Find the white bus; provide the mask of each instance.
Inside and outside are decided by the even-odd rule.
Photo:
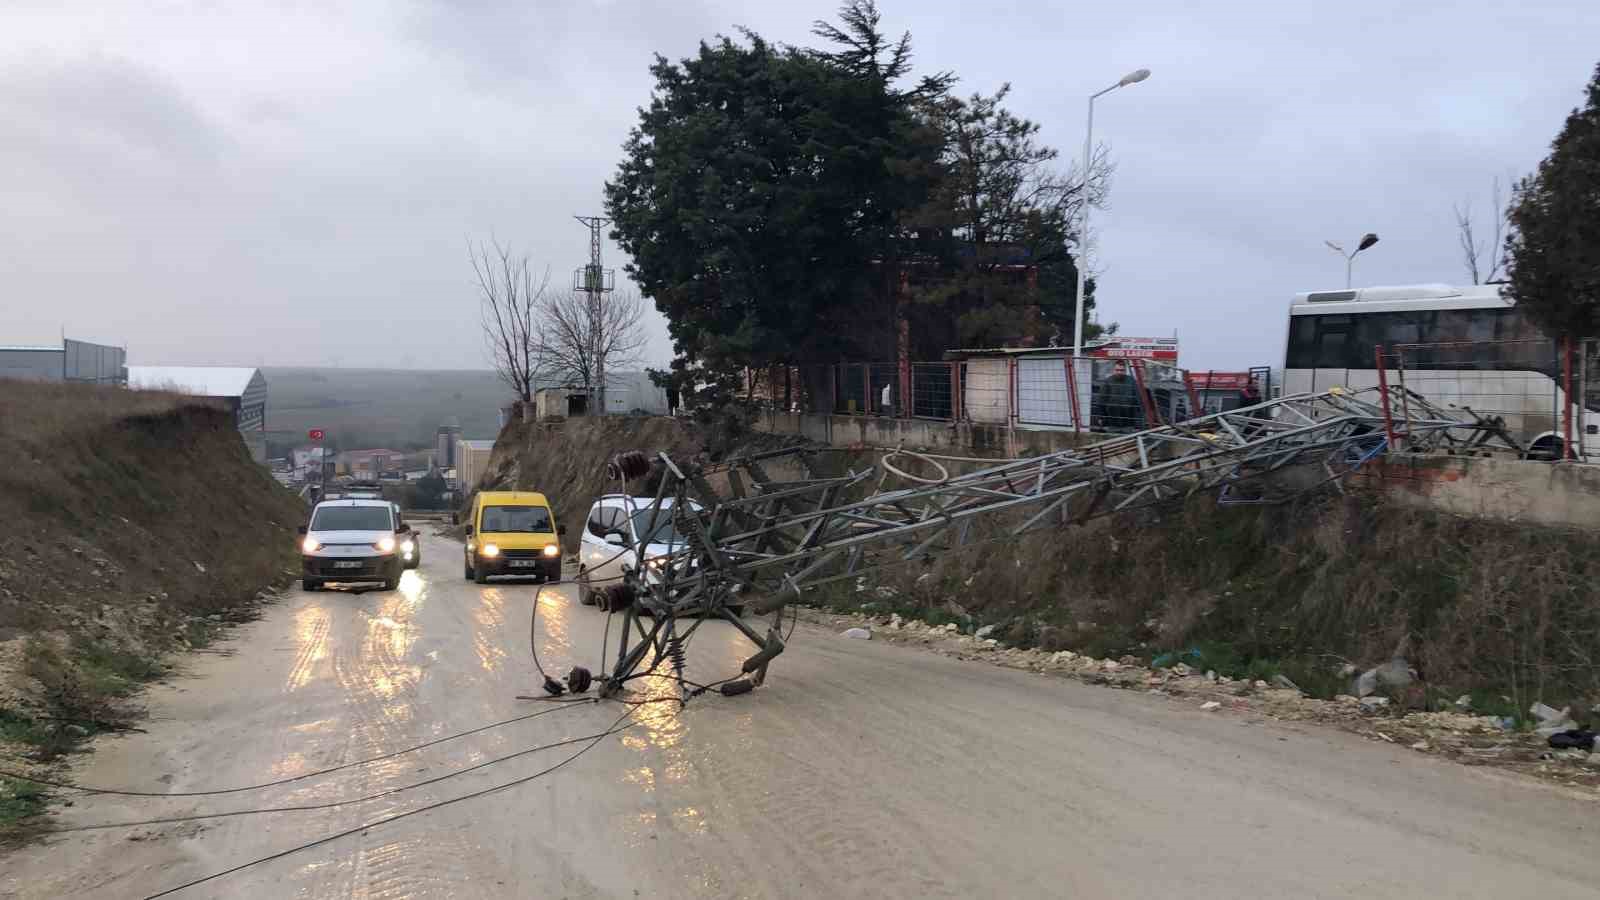
[[[1389,355],[1385,375],[1392,387],[1400,383],[1438,405],[1502,418],[1509,434],[1528,448],[1530,457],[1561,458],[1563,427],[1559,345],[1541,332],[1493,285],[1461,287],[1427,284],[1299,293],[1291,303],[1283,382],[1285,394],[1320,392],[1336,386],[1359,389],[1380,385],[1376,349],[1381,344],[1391,355],[1397,347],[1406,359],[1402,368]],[[1600,415],[1574,405],[1573,441],[1591,460],[1600,456]],[[1573,379],[1579,379],[1579,362],[1573,361]]]

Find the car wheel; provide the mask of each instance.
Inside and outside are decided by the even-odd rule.
[[[472,575],[474,581],[480,585],[488,583],[488,573],[482,569],[474,569]]]
[[[304,590],[310,592],[314,592],[322,590],[323,584],[322,579],[310,578],[302,578],[302,585]]]
[[[469,561],[464,561],[464,579],[469,580],[473,580],[474,576],[474,570]]]
[[[577,577],[578,593],[578,599],[581,605],[587,606],[591,606],[595,604],[594,592],[590,586],[589,577],[587,570],[580,570]]]

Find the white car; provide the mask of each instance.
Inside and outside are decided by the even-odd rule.
[[[608,588],[620,584],[624,573],[639,562],[639,546],[643,543],[645,565],[686,547],[686,542],[674,527],[672,511],[673,498],[664,498],[660,507],[654,506],[654,499],[616,494],[602,497],[592,505],[580,542],[578,583],[580,602],[588,606],[604,602]],[[701,508],[696,504],[691,507],[698,512]]]
[[[405,564],[401,544],[413,538],[409,526],[400,521],[392,503],[379,499],[341,499],[320,502],[314,509],[307,525],[299,528],[303,566],[302,583],[307,591],[320,590],[327,582],[381,582],[385,591],[397,588]]]

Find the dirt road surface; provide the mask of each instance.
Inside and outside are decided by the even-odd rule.
[[[178,897],[408,898],[857,897],[1485,897],[1593,898],[1600,889],[1600,804],[1552,787],[1467,768],[1333,731],[1200,711],[1191,704],[956,660],[802,627],[763,689],[741,698],[702,697],[680,715],[665,703],[638,708],[637,727],[605,739],[563,768],[521,786],[358,832],[176,893]],[[463,582],[458,544],[428,537],[424,566],[393,592],[296,594],[151,695],[148,733],[102,740],[73,770],[80,783],[165,792],[202,790],[274,780],[385,753],[542,707],[515,697],[538,691],[526,644],[534,585]],[[435,784],[337,808],[60,834],[4,858],[0,894],[10,897],[140,897],[384,817],[528,776],[568,758],[581,744],[533,753]],[[57,817],[59,827],[350,799],[408,785],[528,747],[603,731],[625,708],[582,704],[407,755],[267,790],[203,798],[80,797]],[[605,617],[564,586],[540,600],[541,656],[552,669],[595,664]],[[749,650],[729,627],[713,625],[692,641],[690,677],[725,676]]]

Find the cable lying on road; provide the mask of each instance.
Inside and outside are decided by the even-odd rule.
[[[383,754],[268,782],[227,788],[174,792],[150,792],[89,786],[69,781],[54,780],[0,769],[0,776],[61,789],[78,791],[90,794],[154,798],[182,798],[225,795],[266,789],[306,780],[391,759],[486,731],[561,711],[557,708],[543,710],[498,721]],[[598,701],[586,698],[569,698],[564,703],[593,703]]]
[[[308,842],[201,877],[147,896],[144,900],[157,900],[264,863],[280,859],[360,833],[372,828],[525,784],[551,773],[572,762],[596,746],[607,737],[626,729],[637,723],[621,724],[637,712],[638,706],[632,706],[617,718],[607,730],[593,737],[588,744],[566,758],[536,773],[461,796],[423,806],[416,809],[384,817]]]
[[[365,803],[439,783],[524,756],[605,736],[613,732],[607,731],[534,746],[411,784],[399,786],[356,798],[318,803],[253,808],[210,813],[200,813],[141,820],[93,824],[51,829],[46,833],[65,833],[181,823],[185,822],[275,813],[320,811]],[[630,714],[640,706],[666,701],[677,702],[675,697],[621,702],[630,707]]]

